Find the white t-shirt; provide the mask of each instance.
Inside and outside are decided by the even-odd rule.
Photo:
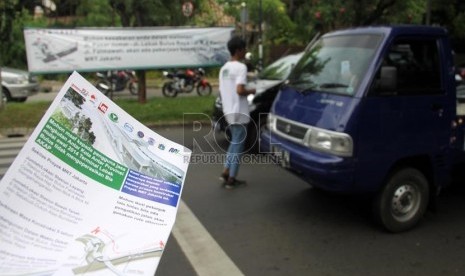
[[[223,110],[226,120],[229,124],[247,124],[250,120],[250,114],[247,100],[247,96],[240,96],[237,92],[237,85],[241,84],[246,85],[247,81],[247,68],[245,64],[237,61],[228,61],[222,67],[219,74],[219,88],[222,101]]]

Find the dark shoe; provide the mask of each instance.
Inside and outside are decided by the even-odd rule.
[[[219,178],[225,185],[226,183],[227,182],[229,178],[229,174],[222,173]]]
[[[240,180],[233,178],[229,178],[227,182],[225,183],[224,187],[227,189],[234,189],[234,188],[246,185],[246,181]]]

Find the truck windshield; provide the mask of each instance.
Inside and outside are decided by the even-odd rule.
[[[298,53],[300,54],[295,54],[286,56],[279,59],[263,69],[259,75],[259,79],[274,80],[285,80],[289,75],[293,67],[302,55],[302,53]]]
[[[304,55],[296,65],[293,71],[289,77],[288,85],[301,92],[321,91],[330,93],[334,93],[352,96],[357,90],[360,82],[365,74],[371,60],[382,39],[382,35],[364,34],[358,35],[344,35],[324,37],[315,43]]]

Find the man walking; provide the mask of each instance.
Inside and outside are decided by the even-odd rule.
[[[236,178],[239,169],[240,161],[240,157],[243,150],[247,132],[247,125],[250,120],[250,114],[247,99],[248,94],[255,94],[255,89],[246,89],[247,79],[247,68],[245,64],[240,61],[244,59],[246,52],[246,44],[244,40],[239,37],[235,36],[228,41],[227,46],[231,56],[230,60],[224,64],[219,73],[219,88],[223,106],[223,110],[231,135],[231,140],[227,152],[226,160],[221,178],[224,182],[224,188],[231,189],[245,183],[245,181],[241,181]]]

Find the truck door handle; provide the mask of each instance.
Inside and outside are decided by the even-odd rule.
[[[431,105],[431,110],[436,112],[438,111],[442,111],[443,109],[443,105],[441,104],[435,103]]]

